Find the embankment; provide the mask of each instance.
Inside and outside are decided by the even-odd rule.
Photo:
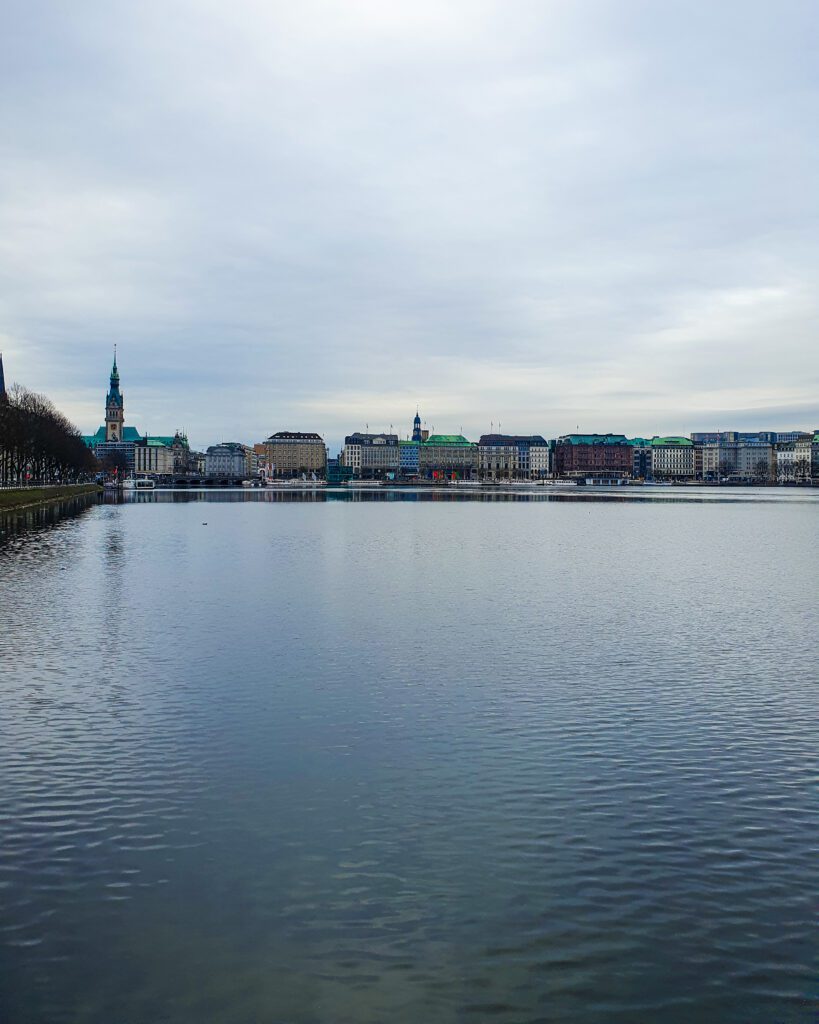
[[[10,510],[16,510],[59,501],[85,494],[95,493],[102,490],[101,486],[93,484],[85,484],[4,490],[0,490],[0,513]]]

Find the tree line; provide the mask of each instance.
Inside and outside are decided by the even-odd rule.
[[[97,468],[96,458],[84,442],[79,431],[46,397],[15,384],[0,399],[0,483],[14,485],[60,483],[70,483],[88,478]]]

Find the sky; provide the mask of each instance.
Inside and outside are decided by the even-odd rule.
[[[287,0],[85,0],[81,3],[5,0],[0,47],[0,344],[8,379],[48,395],[86,433],[101,424],[113,346],[117,344],[127,424],[157,435],[184,428],[197,448],[223,440],[259,441],[276,430],[317,430],[336,448],[352,430],[409,432],[417,406],[429,429],[475,437],[493,428],[512,433],[622,432],[646,436],[714,429],[819,428],[819,9],[814,1],[591,0],[411,0]]]

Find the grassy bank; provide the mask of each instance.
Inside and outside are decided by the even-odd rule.
[[[84,494],[94,493],[101,490],[100,486],[92,483],[51,487],[18,489],[10,490],[0,490],[0,512],[11,509],[16,509],[58,501]]]

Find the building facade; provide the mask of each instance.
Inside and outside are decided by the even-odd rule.
[[[240,480],[249,478],[254,475],[254,469],[256,465],[255,454],[252,449],[239,442],[225,442],[209,447],[205,452],[205,476],[210,479]]]
[[[637,437],[628,439],[628,443],[631,447],[632,455],[632,465],[631,474],[634,479],[639,480],[650,480],[652,464],[651,459],[651,441],[648,439]]]
[[[563,435],[556,440],[554,453],[555,465],[555,474],[559,476],[581,478],[620,479],[630,477],[632,472],[633,460],[632,448],[624,434],[608,434],[582,435],[577,434]]]
[[[419,475],[431,479],[470,479],[477,474],[477,445],[461,435],[447,435],[433,434],[419,444]]]
[[[272,478],[290,478],[302,475],[324,476],[326,471],[327,451],[323,440],[319,434],[310,432],[279,431],[268,438],[263,444],[267,475]]]
[[[394,434],[375,434],[356,432],[346,437],[341,457],[342,464],[351,469],[355,478],[376,479],[385,477],[390,474],[398,474],[400,467],[400,449],[398,436]]]
[[[803,435],[800,439],[778,444],[775,451],[776,478],[778,483],[794,483],[803,484],[811,482],[816,464],[816,454],[812,437]]]
[[[701,459],[701,479],[706,482],[729,481],[768,483],[774,478],[776,470],[775,464],[774,445],[763,441],[753,440],[751,441],[727,441],[695,445],[695,451],[699,451]]]
[[[481,436],[478,445],[478,474],[481,479],[497,480],[506,479],[539,479],[549,475],[550,465],[550,452],[548,443],[541,435],[513,435],[489,434]]]
[[[399,471],[402,477],[414,477],[419,475],[419,450],[421,442],[414,440],[399,441]]]
[[[651,441],[651,475],[654,480],[693,480],[695,476],[694,444],[689,438],[674,436],[669,437],[654,437]]]
[[[134,444],[134,475],[139,476],[172,476],[175,472],[175,463],[173,450],[161,440],[152,438],[144,438]]]

